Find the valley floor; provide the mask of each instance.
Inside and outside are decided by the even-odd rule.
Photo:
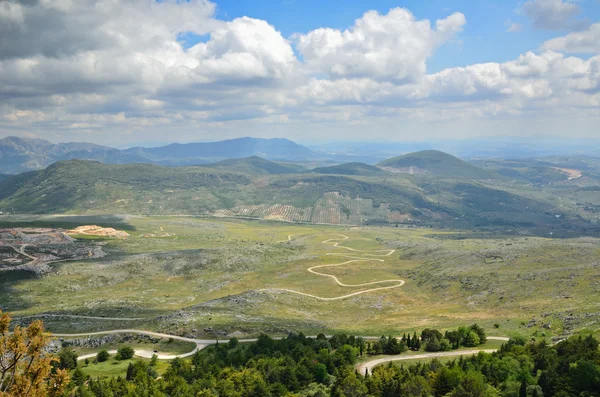
[[[25,271],[1,272],[0,300],[4,311],[10,311],[19,322],[28,323],[34,315],[42,318],[50,331],[67,334],[126,328],[148,330],[200,339],[254,336],[262,332],[283,336],[290,331],[300,331],[306,334],[345,332],[360,335],[397,334],[430,327],[443,329],[477,322],[496,336],[524,335],[541,338],[561,337],[582,330],[598,333],[600,326],[600,240],[591,238],[553,239],[526,237],[487,238],[473,233],[382,227],[340,227],[186,217],[28,218],[26,223],[71,223],[75,226],[97,224],[127,231],[129,238],[121,239],[105,236],[74,236],[83,241],[102,243],[106,257],[51,264],[51,272],[41,276]],[[24,219],[4,217],[2,226],[23,225]]]

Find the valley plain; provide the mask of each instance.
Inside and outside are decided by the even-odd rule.
[[[2,227],[29,224],[66,227],[70,225],[101,224],[128,231],[129,238],[74,235],[79,240],[102,244],[105,257],[52,264],[52,271],[41,277],[25,271],[0,271],[2,278],[0,296],[4,310],[12,312],[17,321],[27,323],[34,316],[41,316],[49,330],[63,333],[88,332],[109,329],[145,329],[186,336],[213,338],[257,335],[262,332],[283,335],[291,331],[301,331],[307,334],[347,332],[359,335],[397,334],[428,327],[447,328],[476,322],[484,326],[491,334],[557,338],[584,330],[597,334],[600,327],[600,247],[597,239],[589,237],[554,239],[526,236],[491,236],[484,233],[413,228],[307,225],[276,222],[178,216],[138,216],[70,217],[25,215],[2,217]],[[406,283],[397,287],[391,282],[367,286],[347,287],[338,285],[332,278],[306,271],[313,266],[344,263],[349,263],[315,270],[338,278],[343,284],[360,284],[399,279]],[[392,287],[335,300],[321,300],[307,295],[331,298],[384,286]]]

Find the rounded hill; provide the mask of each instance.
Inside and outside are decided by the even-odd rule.
[[[418,174],[429,175],[447,178],[470,179],[488,179],[498,177],[490,171],[479,168],[449,154],[440,151],[432,150],[426,150],[392,158],[384,161],[377,164],[378,167],[384,170],[395,173]]]

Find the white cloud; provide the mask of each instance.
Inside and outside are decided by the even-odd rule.
[[[189,50],[187,55],[199,61],[193,68],[200,73],[212,76],[224,76],[236,80],[255,77],[264,78],[280,78],[293,71],[296,65],[296,58],[290,45],[273,26],[264,21],[250,18],[244,17],[229,22],[212,33],[210,39],[207,43],[200,43]]]
[[[507,26],[507,32],[520,32],[522,29],[522,25],[518,23],[512,22],[510,19],[505,22],[505,26]]]
[[[0,135],[26,134],[59,140],[128,141],[134,142],[166,139],[199,140],[198,130],[212,135],[203,138],[243,135],[279,135],[303,137],[364,132],[386,134],[402,126],[412,125],[412,130],[435,131],[440,125],[450,132],[467,122],[480,128],[487,120],[504,118],[524,119],[536,115],[545,119],[564,117],[591,124],[600,105],[600,58],[565,57],[562,52],[597,52],[598,25],[545,43],[540,53],[528,52],[513,61],[467,65],[427,74],[427,61],[439,47],[452,40],[466,23],[464,15],[458,12],[438,21],[418,20],[406,9],[396,8],[384,14],[369,10],[346,31],[321,28],[287,39],[267,21],[245,17],[223,22],[214,17],[215,5],[206,1],[102,0],[56,0],[0,1]],[[206,36],[192,48],[185,48],[178,40],[186,31]],[[296,57],[292,43],[301,57]]]
[[[595,23],[586,30],[578,32],[572,32],[565,36],[552,39],[545,42],[542,46],[543,49],[570,53],[600,53],[600,23]]]
[[[585,19],[580,19],[576,18],[581,12],[581,7],[577,4],[571,1],[555,0],[528,0],[523,4],[521,9],[524,14],[532,20],[534,27],[539,29],[554,30],[560,30],[564,29],[573,30],[582,29],[588,26],[589,22]]]
[[[436,29],[432,29],[429,20],[416,20],[410,11],[400,8],[393,8],[385,16],[375,11],[368,11],[350,29],[343,31],[327,28],[316,29],[306,34],[297,36],[297,47],[310,70],[326,73],[333,78],[368,77],[401,81],[412,81],[423,76],[426,71],[426,61],[438,47],[450,40],[455,34],[461,31],[467,20],[462,13],[455,13],[444,19],[436,21]]]

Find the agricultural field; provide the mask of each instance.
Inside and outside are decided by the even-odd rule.
[[[2,226],[32,224],[73,229],[77,226],[99,224],[128,232],[129,237],[123,239],[104,236],[74,236],[77,240],[103,244],[104,257],[49,264],[51,270],[41,275],[25,271],[1,272],[0,302],[2,310],[10,312],[23,325],[40,314],[52,332],[68,333],[117,329],[144,329],[199,338],[221,338],[250,336],[265,332],[283,335],[290,331],[301,331],[307,334],[342,332],[365,335],[397,334],[430,327],[444,329],[478,322],[492,335],[507,336],[518,334],[541,338],[561,337],[583,330],[599,333],[600,324],[600,240],[587,237],[564,239],[491,235],[480,233],[419,228],[407,229],[388,227],[315,225],[219,218],[122,216],[102,217],[15,216],[3,218]]]

